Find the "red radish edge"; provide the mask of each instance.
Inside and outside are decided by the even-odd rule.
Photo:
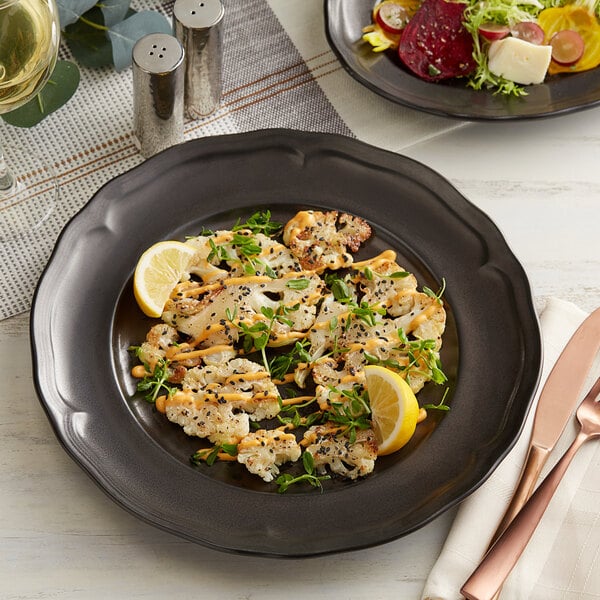
[[[491,22],[482,24],[478,29],[479,34],[486,39],[490,41],[494,41],[502,39],[508,36],[510,32],[510,30],[508,26]]]
[[[399,34],[408,22],[406,8],[400,4],[391,3],[389,4],[382,4],[375,16],[377,22],[384,31],[393,34]],[[402,15],[400,22],[403,25],[400,27],[396,27],[390,24],[389,20],[386,20],[386,15],[381,13],[385,10],[394,12],[390,17],[391,20],[398,14]]]

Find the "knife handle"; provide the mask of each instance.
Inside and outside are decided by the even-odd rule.
[[[538,480],[542,469],[550,453],[549,449],[531,445],[529,448],[525,463],[521,473],[519,481],[509,505],[506,510],[502,519],[495,532],[489,545],[491,547],[512,521],[516,515],[531,496]]]
[[[579,447],[589,438],[589,434],[580,431],[576,438],[562,457],[498,540],[488,552],[477,568],[461,588],[461,594],[469,600],[489,600],[495,597],[505,580],[512,570],[523,552],[541,519],[560,482]]]

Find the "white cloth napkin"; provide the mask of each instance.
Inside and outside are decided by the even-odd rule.
[[[501,600],[575,600],[600,598],[600,442],[593,440],[583,446],[575,457],[527,548],[502,589]],[[489,479],[461,505],[441,553],[428,578],[422,596],[424,600],[457,600],[461,598],[460,589],[483,556],[516,486],[526,454],[537,401],[546,378],[568,340],[587,315],[577,307],[562,300],[550,299],[540,317],[544,346],[544,365],[540,385],[522,435],[515,446]],[[575,437],[577,426],[574,416],[551,455],[541,477],[545,476]],[[600,374],[600,362],[597,357],[586,384],[582,398]]]

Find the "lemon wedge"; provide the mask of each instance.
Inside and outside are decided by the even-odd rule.
[[[188,268],[196,252],[194,248],[179,241],[163,241],[155,244],[142,254],[137,264],[134,275],[134,295],[139,306],[146,315],[152,317],[160,317],[171,292]]]
[[[419,406],[416,398],[410,387],[399,374],[384,367],[373,365],[368,365],[364,369],[372,414],[372,420],[373,428],[378,445],[378,455],[382,456],[395,452],[401,448],[410,440],[416,428],[419,412]]]

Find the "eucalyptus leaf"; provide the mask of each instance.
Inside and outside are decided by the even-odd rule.
[[[131,65],[132,59],[132,51],[136,42],[147,34],[156,33],[161,33],[172,34],[172,27],[170,23],[164,16],[159,13],[151,11],[142,11],[135,14],[121,22],[114,25],[107,32],[112,44],[113,56],[113,62],[116,70],[120,71]]]
[[[76,22],[79,18],[96,4],[96,0],[57,0],[57,5],[61,27],[64,31],[65,27]]]
[[[82,66],[90,68],[98,68],[113,65],[112,52],[112,45],[106,34],[107,29],[104,23],[104,16],[100,8],[95,7],[86,13],[84,18],[65,28],[64,37],[74,57]]]
[[[9,124],[20,127],[32,127],[36,125],[53,112],[60,108],[72,97],[78,86],[80,78],[79,70],[76,64],[70,61],[58,61],[51,77],[38,95],[21,107],[1,116]]]
[[[130,4],[130,0],[101,0],[98,5],[103,13],[104,18],[104,22],[107,27],[111,27],[125,19],[129,9]]]

